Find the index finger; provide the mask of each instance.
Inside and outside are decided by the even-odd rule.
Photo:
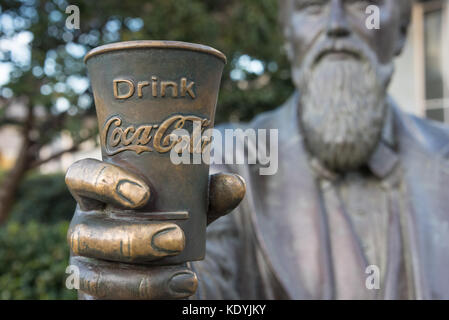
[[[85,159],[76,162],[71,165],[66,174],[65,181],[70,191],[79,204],[82,210],[90,210],[100,207],[105,203],[111,204],[117,206],[132,209],[140,208],[147,203],[150,197],[150,190],[146,183],[137,175],[112,164],[93,159]]]

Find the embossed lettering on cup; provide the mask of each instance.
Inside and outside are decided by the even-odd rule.
[[[161,264],[172,264],[203,259],[205,252],[206,211],[208,206],[208,182],[209,168],[206,163],[194,164],[173,164],[170,160],[170,151],[174,148],[177,153],[187,149],[191,154],[204,152],[211,138],[203,135],[204,130],[213,127],[216,104],[222,71],[227,59],[222,53],[210,47],[190,43],[166,41],[132,41],[112,44],[96,48],[88,53],[85,58],[93,90],[100,131],[100,139],[103,161],[114,163],[143,176],[149,184],[152,191],[152,197],[146,206],[132,213],[116,208],[108,208],[113,219],[117,212],[129,219],[138,218],[158,221],[167,220],[176,223],[183,229],[186,239],[185,249],[177,256],[167,257],[152,263]],[[172,133],[178,129],[187,130],[191,135],[200,137],[189,145],[181,147],[181,139]]]

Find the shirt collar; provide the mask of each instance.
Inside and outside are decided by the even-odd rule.
[[[368,161],[367,165],[371,172],[377,177],[382,179],[388,176],[393,170],[397,166],[398,160],[397,148],[397,144],[394,127],[393,111],[389,103],[387,102],[387,112],[385,122],[382,133],[381,139],[377,147],[371,156],[370,160]]]

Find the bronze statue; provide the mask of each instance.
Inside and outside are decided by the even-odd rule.
[[[222,71],[226,61],[224,54],[208,46],[176,41],[146,41],[121,42],[104,45],[91,50],[84,59],[90,77],[100,131],[100,143],[103,162],[117,165],[138,176],[133,180],[122,180],[113,191],[118,199],[127,202],[126,209],[120,208],[120,203],[115,202],[101,211],[110,218],[97,224],[98,214],[87,215],[81,224],[76,224],[69,230],[71,247],[74,254],[122,262],[139,262],[171,265],[204,259],[205,251],[209,177],[209,164],[199,159],[209,155],[211,138],[207,133],[212,130]],[[173,161],[172,152],[183,153],[190,160],[197,160],[195,165],[179,164]],[[129,196],[136,192],[146,195],[135,202]],[[83,193],[82,180],[79,180],[75,197]],[[101,180],[97,184],[109,183],[109,179]],[[151,185],[164,186],[156,190]],[[138,175],[146,181],[139,183]],[[175,135],[182,130],[184,134]],[[154,234],[149,233],[154,228]]]
[[[220,128],[275,128],[279,130],[279,157],[278,172],[270,176],[259,175],[258,165],[214,165],[210,183],[209,221],[223,215],[236,206],[243,196],[245,185],[234,173],[243,177],[247,185],[247,193],[240,205],[231,213],[222,217],[208,228],[206,259],[181,266],[152,266],[125,264],[75,256],[71,260],[80,266],[84,285],[80,294],[83,298],[179,298],[195,294],[193,298],[267,299],[449,299],[449,278],[445,269],[449,262],[449,203],[446,196],[449,179],[449,130],[445,126],[403,113],[386,93],[393,70],[393,61],[403,48],[410,15],[410,0],[388,0],[375,2],[380,8],[380,29],[369,30],[365,25],[367,1],[328,0],[324,1],[281,0],[282,22],[294,81],[297,91],[290,100],[276,110],[259,115],[252,122],[226,125]],[[113,185],[130,176],[125,170],[90,160],[84,160],[74,165],[67,173],[67,184],[74,194],[86,189],[71,225],[76,225],[85,213],[82,209],[90,197],[106,203],[113,203],[114,192],[95,184],[100,167],[107,166],[108,181]],[[374,288],[367,285],[369,266],[376,266],[380,272],[380,285]],[[254,148],[237,151],[246,154]],[[136,193],[136,202],[142,194]]]

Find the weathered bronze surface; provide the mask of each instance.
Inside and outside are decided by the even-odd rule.
[[[179,213],[173,214],[164,211],[159,217],[150,212],[151,220],[147,219],[145,214],[133,211],[134,215],[131,220],[126,210],[112,214],[104,210],[106,203],[118,207],[124,207],[130,210],[136,207],[132,204],[148,199],[149,189],[141,178],[117,166],[91,159],[84,159],[73,164],[68,171],[66,177],[67,185],[79,204],[68,232],[68,242],[71,248],[71,264],[79,267],[80,283],[79,298],[84,299],[164,299],[184,298],[193,294],[197,286],[197,276],[184,265],[161,267],[142,265],[149,260],[177,254],[185,247],[183,232],[177,224],[170,224],[169,220],[180,218]],[[207,225],[236,207],[245,195],[245,183],[239,175],[218,173],[210,176],[209,183],[209,208],[207,214]],[[132,181],[131,186],[141,185],[142,189],[123,191],[114,187],[124,181]],[[137,246],[146,251],[141,259],[131,254],[133,246]],[[123,193],[132,198],[131,202],[116,194]],[[138,230],[138,234],[133,230],[129,230],[129,225]],[[105,187],[106,180],[112,187]],[[187,212],[182,218],[187,219]],[[160,220],[165,220],[162,226]]]
[[[189,297],[197,290],[197,276],[182,262],[202,258],[204,254],[204,232],[205,226],[234,208],[245,195],[245,183],[239,175],[218,173],[208,177],[208,166],[204,163],[184,167],[172,165],[169,158],[169,150],[175,146],[167,137],[174,128],[192,129],[191,121],[200,120],[193,134],[212,126],[220,78],[225,58],[220,52],[205,46],[176,42],[154,41],[139,41],[109,45],[92,50],[85,58],[91,75],[101,132],[103,161],[85,159],[74,163],[66,173],[66,183],[78,204],[68,232],[67,239],[71,249],[70,263],[79,267],[80,284],[79,297],[83,299],[168,299]],[[202,153],[210,140],[206,137],[197,144],[186,145],[185,149],[189,154]],[[150,75],[152,81],[141,80]],[[166,265],[171,266],[149,266],[149,264]],[[124,94],[122,85],[127,86]]]
[[[127,262],[146,262],[158,259],[162,257],[175,255],[180,253],[184,249],[185,243],[184,233],[176,224],[162,222],[158,223],[150,221],[139,221],[139,223],[132,223],[129,218],[125,220],[117,219],[100,219],[95,215],[91,215],[84,220],[82,224],[79,224],[70,230],[68,240],[70,244],[73,254],[109,260]]]
[[[71,263],[79,268],[81,277],[80,286],[80,298],[113,299],[133,299],[137,300],[173,298],[177,299],[186,298],[197,289],[197,278],[193,271],[182,269],[176,266],[154,267],[150,268],[143,266],[132,266],[121,264],[101,261],[78,257],[76,259],[72,257]],[[85,295],[84,292],[90,293],[90,297]]]
[[[174,129],[185,129],[194,134],[201,134],[207,128],[212,128],[222,70],[226,60],[223,54],[214,49],[202,45],[165,41],[133,41],[103,46],[90,51],[85,58],[93,90],[99,125],[103,161],[118,165],[144,178],[148,186],[156,186],[149,200],[143,186],[132,181],[112,185],[114,167],[110,176],[104,172],[104,188],[117,188],[116,196],[129,202],[138,211],[127,214],[130,220],[136,215],[144,216],[149,221],[153,215],[159,221],[165,216],[170,218],[170,223],[179,225],[185,234],[177,233],[174,237],[185,237],[185,247],[164,249],[165,254],[177,256],[158,259],[157,264],[170,264],[203,259],[205,250],[206,213],[208,205],[208,165],[203,162],[195,165],[173,164],[170,159],[170,152],[178,142],[169,138]],[[108,227],[103,229],[91,222],[81,227],[85,236],[79,237],[80,225],[73,229],[70,241],[78,240],[80,244],[74,252],[89,256],[89,252],[103,252],[105,259],[117,259],[113,253],[122,247],[131,246],[122,256],[128,256],[129,261],[150,261],[159,257],[155,251],[137,239],[151,239],[153,233],[164,229],[165,224],[144,229],[129,222],[127,226],[122,220],[115,221],[117,213],[123,218],[127,213],[116,208],[120,200],[112,199],[115,208],[106,208],[112,221]],[[196,145],[191,144],[188,149],[190,154],[204,152],[210,141],[206,136]],[[78,193],[92,192],[80,183]],[[129,240],[123,243],[120,233],[129,234]],[[101,236],[109,238],[107,242],[93,241]],[[200,125],[194,130],[194,122]],[[83,244],[90,240],[89,246]]]
[[[208,231],[206,259],[186,265],[156,267],[101,261],[102,253],[92,253],[96,260],[74,255],[71,262],[80,266],[84,292],[98,298],[180,298],[197,292],[196,298],[267,299],[449,299],[449,279],[446,268],[449,263],[449,204],[447,200],[448,172],[449,128],[403,113],[388,96],[387,89],[392,72],[392,63],[403,47],[410,15],[410,0],[379,0],[381,28],[373,31],[366,28],[366,1],[331,0],[327,1],[285,0],[281,2],[283,28],[297,93],[277,110],[262,115],[249,123],[233,124],[232,128],[279,129],[279,170],[274,176],[260,176],[256,165],[215,165],[213,171],[238,173],[245,179],[249,191],[239,208],[212,224]],[[77,230],[91,214],[105,203],[125,202],[109,194],[112,190],[83,177],[77,183],[74,174],[81,167],[99,176],[97,165],[108,166],[103,161],[93,165],[81,165],[67,176],[70,190],[78,189],[78,207],[70,229]],[[243,195],[244,183],[236,176],[217,175],[210,178],[209,222],[236,206]],[[379,288],[370,288],[367,271],[373,265],[379,268]],[[135,79],[125,79],[133,82],[134,90],[116,91],[117,96],[139,97],[139,85]],[[159,191],[160,185],[150,185],[149,190],[140,189],[136,200]],[[115,186],[133,170],[124,170],[109,181]],[[98,233],[91,240],[103,243],[110,241],[109,232]],[[102,228],[108,226],[108,216],[101,213],[96,216]],[[188,93],[189,77],[185,76],[184,92],[191,97],[198,92]],[[146,183],[130,174],[130,179],[141,186]],[[123,256],[119,260],[127,262],[129,257]],[[245,148],[241,153],[256,152]],[[141,83],[142,90],[151,86]]]

